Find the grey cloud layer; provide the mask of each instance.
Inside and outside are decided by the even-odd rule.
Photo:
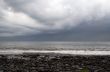
[[[52,33],[64,30],[70,29],[76,27],[84,21],[88,22],[93,21],[100,20],[107,16],[107,18],[110,14],[110,0],[91,0],[93,1],[87,0],[52,0],[0,0],[0,36],[16,36],[30,34],[36,34],[45,32],[46,33]],[[99,25],[100,27],[100,24]]]

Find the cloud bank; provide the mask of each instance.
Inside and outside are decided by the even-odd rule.
[[[110,16],[110,0],[76,0],[78,1],[74,0],[0,0],[0,36],[17,36],[33,34],[46,33],[54,33],[59,32],[63,30],[67,30],[72,29],[78,26],[83,22],[85,22],[89,24],[89,22],[95,21],[102,20],[102,19]],[[100,26],[100,23],[97,24]],[[97,25],[96,23],[93,24]]]

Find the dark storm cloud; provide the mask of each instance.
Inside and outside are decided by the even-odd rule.
[[[31,37],[35,38],[33,37],[39,36],[38,38],[43,40],[48,39],[61,40],[59,39],[66,40],[64,39],[70,40],[80,39],[81,37],[84,39],[86,38],[91,39],[88,37],[92,37],[95,39],[94,37],[98,37],[100,35],[101,38],[107,37],[108,39],[109,34],[110,20],[109,22],[110,12],[110,1],[108,0],[91,0],[93,1],[87,0],[47,0],[0,0],[0,35],[3,40],[3,37],[9,37],[9,36],[13,38],[12,36],[18,37],[18,36],[23,38],[25,38],[21,36],[26,36],[32,39]],[[105,36],[106,35],[108,36]]]
[[[4,37],[0,38],[0,40],[1,40],[5,41],[4,40],[8,41],[12,40],[10,41],[110,41],[110,18],[104,18],[106,19],[101,19],[103,20],[89,22],[89,25],[87,22],[83,22],[78,26],[69,30],[64,30],[60,32],[56,33],[49,33],[35,34],[26,36],[10,37],[11,38],[7,37],[8,38]],[[100,26],[98,25],[92,25],[95,23],[99,24],[100,22]]]

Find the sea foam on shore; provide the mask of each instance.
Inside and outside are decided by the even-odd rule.
[[[79,55],[110,55],[110,51],[90,51],[78,50],[80,51],[76,50],[56,50],[52,51],[44,50],[2,50],[1,49],[0,54],[17,54],[30,53],[53,53],[58,54],[56,53],[61,54],[66,54]]]

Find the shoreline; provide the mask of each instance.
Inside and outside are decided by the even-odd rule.
[[[36,53],[34,54],[39,53],[44,53],[44,54],[48,53],[52,54],[50,53],[57,54],[62,54],[67,55],[65,54],[76,55],[100,55],[98,56],[103,55],[110,55],[110,51],[92,51],[84,50],[86,51],[82,50],[77,51],[79,50],[56,50],[52,51],[46,50],[0,50],[0,54],[2,55],[2,54],[6,55],[4,54],[23,54],[34,53],[32,54]]]

